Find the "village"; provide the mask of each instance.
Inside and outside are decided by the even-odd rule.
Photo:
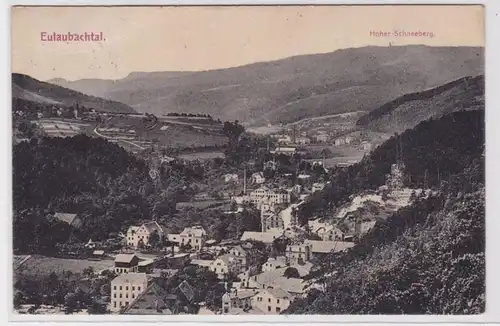
[[[304,204],[308,197],[330,185],[329,181],[317,180],[311,174],[299,173],[293,186],[278,185],[265,177],[264,170],[247,175],[246,168],[242,175],[231,173],[222,176],[222,182],[228,184],[242,184],[242,192],[236,195],[230,193],[224,194],[222,199],[229,201],[232,208],[225,214],[240,215],[249,207],[260,211],[261,231],[242,230],[241,238],[218,241],[209,238],[205,229],[200,225],[191,225],[179,233],[168,233],[168,229],[153,219],[140,225],[130,226],[120,234],[118,249],[111,251],[104,249],[103,242],[94,242],[90,238],[85,246],[91,253],[86,260],[96,262],[106,262],[100,269],[92,268],[98,278],[111,272],[117,275],[110,282],[110,297],[102,297],[109,312],[115,314],[178,314],[184,312],[174,304],[180,294],[190,301],[194,295],[189,282],[182,282],[175,294],[165,293],[156,280],[174,275],[186,266],[195,266],[215,273],[224,289],[220,307],[209,309],[199,302],[199,314],[278,314],[284,311],[295,298],[303,297],[312,289],[321,289],[321,283],[310,274],[321,259],[329,254],[346,250],[355,246],[357,239],[374,227],[378,219],[384,219],[399,208],[409,205],[419,190],[405,189],[402,182],[404,165],[395,163],[385,185],[372,193],[355,196],[350,203],[327,218],[311,218],[305,226],[298,223],[297,211]],[[256,261],[249,256],[256,245],[263,244],[272,253],[263,261]],[[77,214],[56,213],[54,217],[74,227],[81,223]],[[277,170],[278,163],[274,160],[264,163],[265,170]],[[292,141],[282,142],[289,148],[294,148],[300,140],[293,136]],[[209,199],[206,194],[199,194],[194,197],[199,203]],[[18,257],[18,268],[31,260],[27,257]],[[313,163],[319,168],[324,169],[322,160]],[[19,308],[20,313],[29,307]]]

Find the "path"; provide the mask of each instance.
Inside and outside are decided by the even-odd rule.
[[[139,145],[129,141],[121,139],[119,139],[112,137],[106,136],[98,132],[98,127],[100,126],[96,126],[94,129],[94,133],[99,136],[103,138],[108,139],[124,142],[134,146],[142,150],[143,150],[147,149]]]

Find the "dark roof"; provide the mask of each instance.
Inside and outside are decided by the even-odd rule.
[[[123,263],[130,263],[132,262],[134,258],[136,258],[138,257],[134,254],[118,254],[115,259],[115,264],[116,262]]]
[[[174,314],[176,311],[175,305],[177,300],[177,296],[166,292],[166,290],[159,286],[157,283],[153,282],[147,287],[145,291],[138,296],[121,314],[138,315],[145,315],[160,314],[167,315]]]
[[[70,225],[73,223],[77,215],[78,214],[64,213],[55,213],[54,216],[57,219],[63,222],[65,222],[69,224]]]
[[[156,231],[159,233],[163,233],[164,231],[164,229],[155,221],[151,221],[153,222],[148,222],[144,224],[144,226],[149,233],[153,233],[151,232]]]

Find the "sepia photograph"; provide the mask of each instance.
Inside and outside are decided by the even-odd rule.
[[[12,173],[12,315],[475,315],[485,313],[485,14],[482,5],[289,5],[281,6],[38,6],[11,7]]]

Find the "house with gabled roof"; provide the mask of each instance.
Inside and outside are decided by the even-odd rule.
[[[78,214],[66,213],[62,213],[56,212],[53,217],[60,221],[66,223],[71,226],[75,228],[81,228],[83,223],[82,224],[82,220],[78,217]]]
[[[167,237],[169,241],[173,242],[178,243],[179,246],[184,246],[189,245],[193,249],[198,251],[201,250],[205,243],[208,239],[207,237],[207,233],[204,228],[200,225],[195,225],[193,226],[184,228],[184,230],[179,234],[168,234]]]
[[[292,295],[286,291],[282,289],[277,287],[278,288],[268,288],[260,291],[252,297],[252,307],[253,307],[261,311],[265,314],[279,314],[288,308],[290,304],[293,299]]]
[[[130,226],[127,232],[127,245],[132,247],[137,248],[141,246],[149,246],[150,244],[151,235],[156,232],[160,241],[166,237],[166,232],[165,228],[160,225],[155,221],[151,221],[143,224],[140,226]]]
[[[114,264],[114,269],[117,274],[126,273],[131,273],[136,272],[138,271],[138,267],[140,260],[135,254],[118,254],[115,259]]]
[[[169,315],[176,314],[178,309],[177,306],[178,295],[170,294],[156,283],[152,282],[149,286],[132,301],[121,313],[127,315]]]
[[[237,258],[243,266],[246,266],[247,264],[247,252],[239,245],[238,245],[231,248],[230,247],[229,253]]]
[[[236,275],[241,272],[242,272],[245,266],[242,263],[239,258],[233,255],[229,254],[224,255],[220,256],[213,261],[210,265],[209,269],[217,275],[219,279],[224,279],[224,277],[231,273]]]

